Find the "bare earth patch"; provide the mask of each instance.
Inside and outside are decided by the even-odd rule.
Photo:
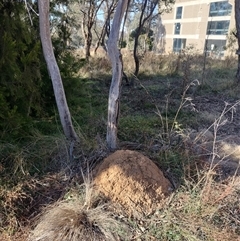
[[[146,214],[152,213],[155,209],[160,207],[163,205],[164,199],[170,192],[171,188],[170,182],[166,179],[161,171],[150,159],[138,152],[127,150],[119,150],[107,157],[97,168],[94,180],[97,189],[112,201],[121,205],[122,205],[129,215]]]

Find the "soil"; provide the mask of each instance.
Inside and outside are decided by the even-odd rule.
[[[171,192],[171,184],[164,176],[160,169],[148,158],[139,152],[127,150],[118,150],[104,159],[102,163],[97,168],[95,172],[94,184],[96,185],[97,189],[113,202],[122,205],[128,214],[135,216],[139,214],[151,214],[156,208],[160,208],[163,204],[165,195],[166,196]]]

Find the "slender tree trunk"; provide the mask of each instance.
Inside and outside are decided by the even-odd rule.
[[[113,0],[110,5],[109,7],[108,1],[106,1],[106,5],[104,11],[104,18],[105,18],[103,27],[101,33],[100,37],[98,39],[94,52],[96,55],[97,50],[99,47],[100,46],[107,52],[106,46],[105,43],[105,38],[106,36],[109,37],[110,23],[110,18],[113,12],[116,7],[117,4]]]
[[[103,27],[102,30],[100,37],[99,37],[97,42],[96,45],[94,52],[94,54],[96,54],[99,47],[101,44],[101,46],[105,51],[106,53],[107,51],[105,43],[105,37],[106,37],[108,33],[107,32],[109,22],[108,19],[107,20],[106,19]],[[110,16],[109,17],[110,19]]]
[[[84,42],[85,47],[84,45],[85,51],[85,57],[87,61],[91,55],[90,49],[91,51],[92,38],[92,34],[89,30],[85,37],[85,44]]]
[[[44,57],[47,64],[48,70],[51,77],[55,97],[58,110],[60,117],[61,122],[65,135],[69,140],[74,141],[78,140],[78,137],[74,129],[72,124],[71,117],[67,103],[60,73],[54,54],[51,39],[50,31],[49,12],[49,0],[38,0],[39,15],[40,29],[40,34],[42,45]]]
[[[144,5],[143,3],[142,11],[140,16],[139,23],[136,35],[135,36],[134,47],[134,51],[133,55],[134,53],[135,66],[135,70],[134,75],[137,76],[139,72],[139,60],[137,52],[137,48],[139,43],[139,37],[141,33],[144,23],[143,19],[145,8],[146,10],[147,2],[149,0],[145,0]]]
[[[135,70],[134,74],[137,76],[139,72],[139,68],[140,64],[139,58],[137,52],[137,50],[139,42],[139,37],[146,21],[151,17],[158,3],[158,0],[154,0],[152,3],[148,13],[147,16],[144,17],[144,12],[146,11],[147,7],[148,0],[144,0],[143,6],[142,7],[142,11],[140,16],[138,28],[137,32],[135,36],[134,47],[134,53],[135,66]]]
[[[110,150],[115,150],[117,147],[117,131],[119,112],[119,107],[120,91],[122,76],[123,67],[122,63],[121,54],[118,48],[118,44],[120,28],[123,16],[126,9],[128,0],[119,0],[113,20],[112,26],[110,32],[109,38],[107,44],[109,57],[111,61],[112,65],[112,79],[109,93],[108,106],[108,113],[107,136],[107,145]]]
[[[137,76],[139,72],[139,67],[140,63],[139,58],[137,53],[137,49],[139,42],[139,38],[140,34],[138,32],[141,32],[138,30],[136,34],[134,44],[134,50],[133,52],[135,64],[135,70],[134,75]]]
[[[82,25],[82,30],[85,42],[85,57],[87,61],[91,55],[90,51],[92,43],[92,28],[94,24],[96,21],[96,17],[99,10],[104,1],[105,0],[98,1],[94,0],[86,1],[87,0],[83,1],[82,2],[85,10],[81,10],[83,14]],[[81,5],[81,0],[80,3]]]
[[[238,51],[237,49],[236,53],[238,56],[238,66],[236,75],[236,79],[237,83],[240,83],[240,2],[239,0],[235,0],[235,14],[236,28],[237,32],[236,35],[238,42]]]
[[[90,35],[89,37],[89,32],[87,28],[87,23],[88,25],[87,20],[86,13],[84,13],[84,15],[81,26],[82,27],[82,31],[84,38],[84,43],[85,57],[87,61],[91,55],[90,51],[91,45],[91,41],[93,40],[89,39]]]

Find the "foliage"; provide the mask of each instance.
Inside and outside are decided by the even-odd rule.
[[[148,34],[146,35],[150,38],[152,35],[153,37],[153,30],[149,29],[145,28],[147,27],[142,27],[140,33],[140,35]],[[138,27],[130,33],[130,38],[134,39],[136,35],[136,34],[138,31],[139,27]]]
[[[0,57],[0,69],[1,73],[0,86],[0,96],[1,102],[0,109],[0,130],[6,132],[11,135],[19,128],[28,122],[30,115],[35,116],[39,116],[42,110],[41,107],[41,99],[40,92],[38,91],[42,84],[41,80],[40,67],[41,63],[40,44],[37,38],[38,34],[28,25],[29,21],[24,13],[25,11],[23,4],[19,2],[5,2],[0,5],[0,17],[1,21],[0,32],[0,44],[1,48]]]
[[[139,47],[142,49],[147,50],[143,48],[147,43],[148,47],[148,50],[151,51],[153,47],[153,40],[154,42],[153,34],[153,30],[151,29],[147,29],[146,27],[142,27],[141,29],[139,38],[141,38],[142,36],[143,40],[141,41],[139,41]],[[139,27],[138,27],[130,33],[130,40],[129,40],[130,42],[134,41],[135,38],[138,32]]]
[[[0,80],[0,135],[2,139],[6,139],[23,138],[29,135],[31,128],[35,122],[41,119],[51,119],[55,114],[55,100],[51,83],[42,52],[38,31],[38,20],[35,15],[29,16],[25,8],[24,2],[18,1],[3,2],[0,6],[0,17],[1,21],[0,32],[0,69],[1,73]],[[77,75],[81,64],[67,48],[69,36],[68,31],[70,26],[66,20],[66,14],[55,10],[53,19],[55,19],[54,25],[57,30],[54,35],[53,41],[55,53],[66,89],[66,93],[71,93],[73,89],[80,92],[84,88],[82,82]],[[36,4],[31,7],[36,8]]]
[[[228,49],[231,55],[235,54],[236,53],[237,45],[236,30],[237,29],[232,29],[228,35],[227,36],[227,42],[226,49]]]
[[[172,11],[172,9],[173,5],[175,4],[175,0],[162,0],[164,1],[159,1],[158,4],[158,10],[160,14],[165,13],[163,12],[168,13]]]

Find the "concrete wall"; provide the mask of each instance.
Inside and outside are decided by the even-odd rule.
[[[231,16],[225,16],[209,17],[210,3],[215,2],[222,2],[225,0],[176,0],[175,4],[171,12],[172,13],[164,13],[162,16],[162,22],[166,30],[165,40],[166,40],[165,48],[165,52],[173,52],[173,39],[176,38],[186,39],[186,46],[193,45],[197,50],[204,51],[206,39],[213,40],[220,40],[224,42],[226,39],[226,35],[207,35],[207,30],[208,22],[215,21],[221,21],[228,20],[230,21],[229,32],[235,27],[234,4],[234,0],[230,0],[229,3],[232,4],[232,11]],[[177,7],[182,7],[182,19],[176,19],[176,15]],[[180,34],[174,34],[175,24],[180,22],[181,26]],[[224,55],[228,55],[227,51],[224,51]]]

